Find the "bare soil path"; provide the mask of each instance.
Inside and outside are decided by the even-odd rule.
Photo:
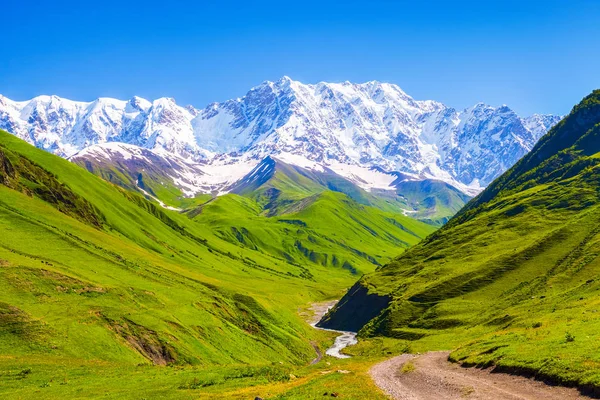
[[[311,344],[314,349],[316,354],[316,358],[311,361],[310,365],[313,365],[321,361],[323,356],[323,355],[320,349],[316,343],[312,342],[311,343]]]
[[[492,373],[489,369],[465,368],[447,361],[448,352],[431,352],[420,355],[405,354],[385,361],[372,367],[370,373],[376,384],[380,388],[392,398],[398,400],[440,400],[453,399],[504,400],[549,400],[590,399],[575,389],[548,385],[542,382],[508,374],[498,373]]]

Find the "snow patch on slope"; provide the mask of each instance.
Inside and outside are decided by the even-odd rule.
[[[391,184],[398,178],[394,175],[389,173],[382,172],[373,168],[363,167],[356,165],[346,164],[334,162],[327,167],[339,175],[346,178],[360,187],[368,191],[375,189],[394,190],[394,188]]]

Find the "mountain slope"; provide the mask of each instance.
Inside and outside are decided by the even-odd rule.
[[[386,266],[364,277],[351,289],[338,306],[321,324],[326,327],[359,328],[362,336],[384,335],[413,341],[413,346],[426,349],[455,347],[452,358],[469,364],[496,365],[502,368],[534,374],[564,383],[600,388],[600,370],[595,350],[600,320],[597,316],[600,262],[600,218],[599,150],[600,91],[595,91],[578,105],[533,148],[531,152],[472,201],[444,227]]]
[[[115,142],[141,147],[168,159],[174,157],[213,166],[254,164],[268,156],[274,156],[288,163],[314,170],[328,168],[368,190],[373,187],[371,167],[388,173],[387,184],[394,180],[394,173],[410,174],[412,178],[441,180],[473,196],[533,147],[537,140],[561,118],[540,114],[522,119],[506,106],[495,108],[480,103],[461,112],[437,102],[414,100],[395,85],[373,81],[362,84],[344,83],[322,83],[307,85],[285,77],[275,82],[266,82],[252,89],[242,98],[212,104],[201,110],[178,106],[173,99],[163,98],[151,102],[135,97],[129,101],[101,98],[89,103],[71,101],[53,96],[40,96],[26,102],[16,102],[0,96],[0,127],[39,147],[65,157],[71,157],[91,146]],[[228,175],[221,181],[211,179],[209,187],[180,182],[179,190],[194,188],[193,194],[220,191],[231,183]]]
[[[228,241],[250,249],[274,255],[297,266],[315,263],[335,269],[347,270],[354,275],[360,275],[390,260],[401,249],[405,249],[415,244],[435,229],[430,226],[401,215],[383,212],[375,208],[358,204],[342,193],[325,191],[290,204],[282,211],[275,216],[267,217],[261,204],[248,198],[232,194],[221,196],[188,213],[194,220],[210,228],[214,234]]]
[[[188,209],[209,199],[208,192],[215,196],[230,192],[251,197],[267,208],[271,214],[277,213],[279,208],[288,206],[295,201],[329,190],[345,193],[360,204],[373,206],[385,211],[400,213],[435,224],[446,221],[470,198],[447,183],[430,179],[416,180],[404,174],[387,174],[377,169],[354,168],[352,174],[353,179],[342,176],[327,167],[307,168],[269,156],[260,161],[246,163],[211,165],[201,162],[194,162],[178,157],[164,155],[135,146],[118,143],[107,143],[92,146],[70,158],[72,162],[105,179],[129,190],[137,191],[150,200],[157,200],[167,207]],[[222,182],[220,190],[214,190],[214,182]],[[370,186],[365,190],[355,182]],[[198,191],[207,195],[195,195]]]
[[[37,397],[51,398],[108,396],[120,398],[155,397],[168,398],[197,397],[199,389],[221,392],[227,389],[290,382],[290,374],[312,361],[316,349],[330,343],[330,334],[311,328],[297,312],[312,302],[332,298],[353,281],[357,273],[371,271],[400,247],[412,244],[433,230],[430,226],[359,205],[344,195],[327,192],[296,213],[271,219],[260,215],[260,206],[246,198],[234,195],[223,196],[205,205],[200,215],[190,216],[165,209],[97,177],[77,165],[40,150],[0,130],[0,231],[0,308],[0,396]],[[249,218],[248,231],[264,242],[256,247],[233,238],[231,227],[243,228],[245,218]],[[315,208],[340,211],[345,228],[332,233],[333,224],[312,213]],[[285,258],[286,243],[278,238],[285,230],[292,231],[291,259]],[[152,365],[167,365],[175,368],[156,368]],[[262,235],[265,231],[271,234],[268,241]],[[379,252],[370,256],[371,248]]]
[[[279,323],[270,306],[248,295],[247,289],[253,280],[264,281],[286,275],[279,288],[302,279],[293,265],[274,266],[274,260],[267,255],[247,252],[218,238],[180,215],[162,210],[138,196],[118,189],[70,163],[33,148],[5,133],[0,134],[4,170],[0,211],[3,232],[11,232],[0,241],[0,256],[3,260],[1,302],[4,308],[2,338],[3,355],[17,352],[31,361],[48,351],[50,358],[68,356],[122,363],[189,364],[264,361],[279,357],[290,360],[312,356],[310,344],[295,348],[303,340],[293,332],[281,327],[294,320],[295,316],[282,310]],[[249,349],[237,357],[223,343]],[[75,315],[89,316],[81,320],[73,319]],[[37,326],[30,336],[30,322]],[[6,329],[16,322],[17,330]]]
[[[69,160],[108,181],[116,184],[126,189],[139,192],[149,198],[151,196],[172,207],[189,207],[196,203],[208,200],[213,187],[210,182],[216,178],[203,169],[201,164],[174,156],[167,156],[136,146],[113,142],[91,146],[73,156]],[[232,182],[244,175],[242,171],[234,174],[232,170]]]
[[[378,208],[384,211],[407,215],[436,225],[444,222],[453,215],[468,201],[469,197],[447,183],[431,179],[415,180],[403,174],[394,174],[395,180],[390,183],[388,188],[365,190],[351,180],[339,175],[329,168],[322,168],[318,170],[302,168],[268,156],[243,178],[229,188],[232,193],[238,193],[252,198],[263,204],[270,214],[275,214],[293,207],[294,202],[326,190],[344,193],[358,203]],[[371,183],[388,176],[377,169],[364,169],[360,171],[370,173],[372,178]]]

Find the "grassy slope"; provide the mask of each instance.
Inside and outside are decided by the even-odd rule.
[[[212,197],[210,194],[199,194],[193,197],[187,197],[161,169],[163,165],[153,166],[150,161],[136,165],[136,169],[130,165],[119,162],[112,164],[108,163],[104,160],[100,161],[92,157],[93,158],[75,158],[73,161],[80,166],[108,181],[131,191],[137,192],[143,195],[143,192],[138,189],[138,183],[147,192],[161,200],[167,205],[174,207],[185,209],[196,206],[205,202]]]
[[[413,351],[454,347],[453,359],[475,364],[494,364],[506,369],[539,374],[566,383],[600,388],[600,357],[597,352],[600,326],[600,282],[597,278],[600,271],[600,198],[600,157],[600,92],[596,91],[581,103],[522,160],[473,201],[447,225],[382,269],[363,278],[360,283],[373,294],[393,296],[390,305],[360,331],[363,336],[383,335],[411,341]],[[344,310],[337,310],[338,318],[343,318]]]
[[[269,169],[270,173],[266,176],[233,189],[235,193],[251,198],[267,210],[267,215],[274,215],[284,212],[289,212],[288,208],[293,207],[294,203],[311,196],[326,191],[331,191],[345,194],[350,198],[360,204],[395,214],[403,214],[409,211],[411,217],[436,226],[441,226],[465,204],[469,197],[446,183],[432,180],[399,182],[397,191],[385,190],[375,190],[368,192],[346,179],[331,172],[317,172],[290,165],[271,158],[266,158],[255,170]]]
[[[177,398],[198,397],[217,398],[217,392],[247,398],[251,386],[274,393],[318,391],[325,363],[307,369],[303,366],[315,356],[310,341],[323,347],[333,335],[310,328],[298,314],[298,308],[312,302],[336,296],[355,279],[349,270],[314,261],[286,262],[277,254],[282,245],[271,238],[269,248],[253,249],[224,237],[211,226],[222,215],[235,211],[230,222],[256,214],[255,202],[236,196],[227,196],[206,208],[204,218],[214,206],[213,221],[196,222],[181,214],[164,210],[136,195],[125,191],[64,160],[37,149],[0,130],[0,247],[0,396],[19,398],[70,398],[104,396],[114,398],[147,396]],[[299,238],[318,233],[324,237],[336,233],[340,241],[346,240],[334,228],[336,220],[325,220],[316,209],[307,206],[292,216],[310,227]],[[359,221],[368,222],[369,212],[338,194],[325,193],[313,202],[315,206],[341,208],[346,219],[352,214]],[[262,217],[249,228],[261,224],[267,233],[275,236],[288,229],[297,229],[296,224]],[[366,231],[354,245],[390,251],[392,244]],[[397,219],[419,235],[429,233],[431,227],[401,217]],[[342,253],[355,262],[359,271],[374,268],[373,264],[345,249]],[[374,227],[380,232],[392,229],[385,213],[378,212]],[[347,378],[359,383],[366,379],[363,366],[359,376]],[[364,396],[370,386],[356,386],[357,395]],[[417,239],[396,227],[409,243]],[[322,249],[335,252],[334,246],[323,241]],[[303,398],[303,394],[291,394],[285,398]],[[152,364],[167,364],[177,368],[156,367]],[[291,381],[292,372],[302,379]]]
[[[90,315],[90,325],[102,327],[106,340],[115,341],[106,329],[107,319],[126,317],[134,322],[172,335],[179,342],[174,351],[181,352],[181,362],[202,363],[228,362],[236,359],[226,357],[227,350],[222,348],[227,339],[249,349],[238,357],[239,361],[280,358],[292,359],[312,356],[309,345],[300,345],[298,350],[294,349],[294,330],[279,332],[283,343],[258,343],[260,339],[249,339],[245,331],[253,329],[237,326],[249,321],[233,321],[248,308],[256,307],[258,315],[256,324],[284,326],[294,318],[279,310],[269,310],[249,299],[238,297],[254,284],[278,281],[278,288],[270,295],[281,296],[283,304],[298,280],[304,281],[291,266],[276,267],[271,259],[261,254],[249,254],[242,249],[220,240],[174,213],[167,213],[132,195],[136,202],[130,201],[119,189],[98,179],[69,163],[35,150],[7,135],[2,135],[2,145],[23,153],[67,181],[74,192],[82,194],[94,204],[106,219],[104,229],[100,230],[66,216],[40,200],[1,186],[2,220],[4,235],[0,244],[4,266],[4,302],[31,312],[33,320],[41,317],[27,308],[40,306],[47,298],[50,308],[44,312],[56,319],[66,309],[72,314]],[[87,354],[91,357],[143,362],[143,357],[126,347],[114,353],[104,351],[102,339],[97,344],[98,354],[80,343],[67,340],[64,348],[74,354]],[[222,329],[222,335],[198,332]],[[275,315],[285,317],[282,321],[267,321]],[[88,304],[81,300],[82,295],[95,299]],[[89,331],[90,326],[79,327],[75,324],[74,330]],[[168,220],[174,229],[155,216]],[[59,325],[48,330],[63,329]],[[263,300],[268,308],[271,303]]]
[[[432,180],[426,180],[422,181],[409,181],[398,183],[397,193],[404,197],[410,206],[419,211],[410,216],[437,225],[441,225],[448,221],[455,214],[469,201],[470,197],[444,182]]]
[[[260,204],[249,198],[231,194],[220,197],[203,206],[201,212],[192,218],[211,229],[214,233],[224,239],[252,250],[271,254],[285,262],[300,266],[315,264],[335,270],[346,270],[355,275],[373,271],[375,267],[388,261],[402,249],[414,245],[423,237],[432,232],[434,228],[428,225],[401,215],[387,213],[371,207],[360,205],[341,193],[326,191],[295,203],[277,216],[266,217]]]
[[[69,163],[32,148],[9,135],[1,134],[2,145],[17,153],[22,153],[49,170],[97,207],[106,220],[104,229],[100,230],[66,216],[43,201],[1,186],[1,228],[6,233],[0,240],[2,322],[2,355],[17,357],[20,365],[53,363],[56,359],[74,361],[95,360],[133,366],[142,363],[167,361],[182,364],[223,364],[272,362],[278,360],[295,363],[310,359],[314,353],[307,339],[316,335],[295,316],[295,306],[325,293],[317,284],[300,277],[296,267],[278,264],[264,255],[248,252],[216,238],[198,225],[187,222],[184,217],[172,213],[167,217],[187,230],[189,237],[184,236],[126,197],[117,189]],[[166,213],[139,199],[140,203],[162,216]],[[264,288],[251,294],[257,297],[247,297],[248,288]],[[306,286],[305,294],[297,292],[298,285]]]

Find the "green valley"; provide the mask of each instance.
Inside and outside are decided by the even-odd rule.
[[[596,67],[600,45],[600,1],[426,1],[333,2],[229,1],[152,2],[136,1],[3,2],[0,77],[0,400],[581,400],[600,399],[600,78]]]
[[[271,216],[259,199],[228,194],[182,213],[166,210],[134,193],[100,179],[77,165],[35,148],[5,132],[0,133],[0,273],[0,395],[18,398],[77,398],[103,396],[114,398],[181,398],[232,392],[245,399],[249,390],[269,390],[280,394],[319,375],[325,364],[306,367],[315,356],[315,348],[323,349],[332,341],[333,334],[313,329],[298,312],[314,302],[338,297],[360,274],[372,271],[434,230],[433,226],[358,203],[343,193],[326,191],[298,199]]]

